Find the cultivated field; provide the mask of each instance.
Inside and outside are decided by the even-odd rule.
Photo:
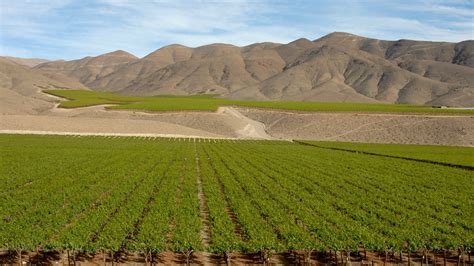
[[[91,261],[96,260],[174,262],[223,262],[227,259],[242,263],[319,261],[328,262],[355,260],[362,261],[421,262],[422,255],[428,263],[447,261],[453,263],[469,260],[474,241],[474,198],[474,176],[472,170],[434,163],[387,157],[387,153],[409,158],[399,146],[392,149],[366,145],[360,148],[337,144],[333,147],[373,152],[369,154],[327,148],[334,144],[269,141],[142,138],[136,137],[89,137],[55,136],[0,135],[0,199],[0,249],[5,251],[0,259],[12,262],[21,259],[16,255],[23,252],[23,260],[57,261],[63,259]],[[443,162],[474,155],[473,148],[467,148],[459,156],[459,150],[446,148]],[[424,158],[420,153],[432,154],[438,151],[427,147],[412,148],[409,153],[416,150],[415,158]]]
[[[303,142],[320,147],[358,152],[395,157],[417,160],[435,163],[445,164],[462,167],[474,168],[474,148],[468,147],[441,146],[425,145],[414,145],[392,144],[376,144],[378,145],[362,143],[337,142],[307,141]]]
[[[147,111],[217,111],[218,107],[223,106],[236,106],[303,111],[318,111],[372,112],[401,112],[405,113],[409,112],[420,113],[461,113],[474,114],[474,110],[433,108],[432,106],[424,105],[392,104],[350,103],[301,102],[283,101],[263,101],[241,100],[233,100],[214,97],[217,95],[209,95],[205,94],[190,96],[150,96],[146,97],[134,96],[127,96],[110,93],[80,90],[45,90],[46,93],[68,99],[69,101],[62,102],[58,107],[71,108],[90,106],[104,104],[113,104],[116,106],[107,106],[108,109],[142,110]]]

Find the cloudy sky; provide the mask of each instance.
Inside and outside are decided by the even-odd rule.
[[[404,0],[325,0],[289,1],[251,0],[216,0],[212,1],[146,0],[0,0],[0,55],[54,59],[75,59],[90,55],[92,56],[120,49],[125,50],[141,57],[165,45],[177,43],[193,47],[216,42],[229,43],[241,46],[256,42],[268,41],[286,43],[301,37],[313,40],[334,31],[342,31],[369,37],[389,40],[404,39],[447,41],[455,42],[468,39],[474,39],[474,0],[429,0],[424,1]]]

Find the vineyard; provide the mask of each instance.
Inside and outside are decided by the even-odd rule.
[[[339,142],[305,141],[305,143],[322,148],[351,151],[371,154],[392,157],[396,157],[421,161],[429,162],[474,169],[474,149],[470,147],[441,146],[429,145],[396,144],[375,144],[359,143]]]
[[[185,96],[173,96],[169,95],[155,96],[129,96],[106,92],[101,92],[81,90],[45,90],[43,92],[66,99],[68,99],[60,103],[58,107],[67,108],[73,108],[107,104],[112,106],[107,106],[106,109],[117,110],[117,109],[124,110],[162,111],[215,111],[221,106],[235,106],[284,110],[307,111],[313,112],[317,111],[332,112],[381,112],[404,113],[445,113],[473,115],[474,110],[464,109],[438,108],[428,105],[398,104],[366,103],[349,103],[278,101],[236,100],[232,99],[218,98],[218,95],[209,94],[205,94]]]
[[[85,260],[87,254],[103,254],[103,260],[120,261],[131,254],[144,262],[156,262],[161,254],[180,254],[184,262],[195,262],[206,254],[211,254],[222,262],[231,261],[241,254],[256,254],[255,263],[270,262],[283,253],[309,263],[315,260],[331,263],[354,260],[361,261],[435,263],[471,263],[471,253],[474,246],[474,175],[472,170],[425,162],[331,149],[295,142],[271,141],[112,137],[0,135],[0,257],[5,263],[31,259],[28,254],[59,254],[71,260]],[[473,148],[467,148],[466,153],[473,155]]]

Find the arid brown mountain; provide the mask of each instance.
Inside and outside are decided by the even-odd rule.
[[[35,66],[49,61],[49,60],[34,58],[22,58],[6,56],[3,56],[3,58],[9,60],[18,64],[23,65],[29,67],[33,67]]]
[[[50,62],[39,65],[35,68],[43,72],[50,73],[60,72],[68,76],[76,79],[83,84],[87,86],[93,82],[102,78],[112,73],[120,66],[137,59],[138,58],[124,51],[119,50],[114,52],[109,53],[95,57],[86,57],[82,59],[69,61],[62,61],[64,60]]]
[[[458,106],[474,106],[474,41],[470,40],[458,43],[415,41],[408,40],[386,41],[366,38],[346,33],[335,32],[316,40],[299,39],[288,44],[260,43],[242,47],[225,44],[214,44],[193,48],[177,45],[166,46],[140,59],[123,51],[119,51],[95,57],[88,57],[78,60],[49,62],[38,65],[35,69],[44,73],[60,73],[73,78],[92,89],[102,91],[113,91],[135,95],[217,93],[224,97],[246,99],[276,99],[312,101],[407,103],[420,104],[442,104]]]
[[[72,78],[66,76],[60,73],[45,74],[38,70],[22,65],[16,63],[11,60],[4,57],[0,57],[0,114],[21,113],[37,113],[50,108],[54,105],[51,98],[40,92],[41,89],[52,89],[56,88],[67,89],[87,89],[83,84]]]

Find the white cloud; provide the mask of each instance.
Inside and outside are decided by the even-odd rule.
[[[423,5],[411,5],[410,8],[418,11],[422,11],[435,13],[448,15],[452,16],[471,17],[471,18],[474,16],[472,8],[465,7],[461,7],[449,6],[441,4],[428,4],[430,3]]]
[[[446,24],[451,27],[455,27],[467,30],[474,32],[474,25],[473,21],[465,20],[467,21],[457,21],[447,22]]]
[[[219,42],[231,43],[235,45],[245,45],[257,42],[269,41],[280,42],[288,42],[298,37],[308,36],[309,32],[290,26],[275,25],[255,23],[265,12],[260,11],[265,9],[267,3],[263,2],[256,4],[245,1],[233,2],[229,4],[222,2],[207,2],[197,5],[182,1],[159,3],[147,1],[144,5],[137,6],[128,1],[102,1],[109,9],[103,7],[103,12],[116,14],[124,19],[115,26],[103,28],[99,27],[88,32],[83,41],[84,45],[95,46],[101,54],[104,48],[108,50],[121,49],[127,50],[139,56],[143,56],[165,44],[178,43],[192,47]]]
[[[473,38],[473,21],[472,10],[463,0],[419,2],[409,5],[405,1],[382,3],[367,1],[358,2],[352,6],[343,1],[328,1],[319,5],[311,1],[294,3],[263,0],[186,1],[182,0],[100,0],[83,2],[71,0],[27,1],[15,0],[2,3],[0,25],[1,46],[17,47],[17,54],[28,54],[38,57],[46,55],[51,58],[62,58],[70,59],[90,55],[96,55],[118,49],[126,50],[139,56],[143,56],[166,44],[177,43],[193,47],[218,42],[229,43],[242,46],[256,42],[270,41],[286,43],[301,37],[315,39],[324,34],[334,31],[345,31],[369,37],[387,39],[411,39],[457,41]],[[431,13],[431,19],[415,15]],[[383,12],[389,10],[389,14]]]
[[[373,17],[369,18],[365,17],[352,17],[351,19],[346,21],[343,23],[337,23],[333,26],[338,27],[338,30],[350,32],[364,36],[375,38],[380,38],[389,40],[402,39],[424,40],[435,41],[448,41],[457,42],[461,40],[472,39],[473,37],[473,32],[468,29],[460,30],[452,30],[447,28],[443,28],[414,19],[409,19],[394,17]],[[358,25],[358,29],[354,29],[353,25]],[[342,17],[339,21],[343,21]]]

